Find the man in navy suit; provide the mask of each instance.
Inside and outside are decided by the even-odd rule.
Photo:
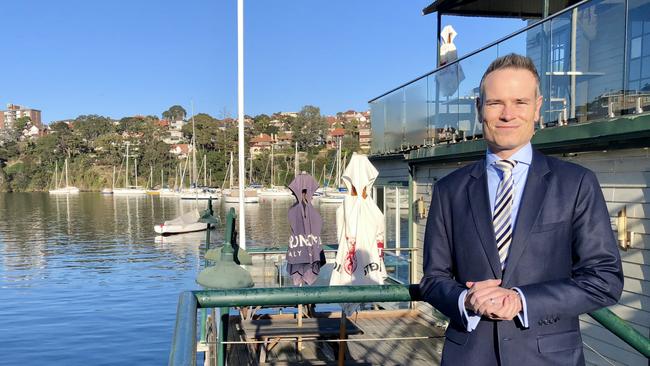
[[[450,318],[442,358],[442,365],[583,365],[584,361],[578,315],[617,303],[624,285],[621,264],[608,213],[598,181],[592,172],[578,165],[545,156],[532,148],[530,143],[542,103],[539,87],[539,77],[531,59],[511,53],[497,59],[489,66],[481,81],[477,105],[488,150],[484,159],[456,170],[434,185],[424,240],[424,275],[420,285],[423,298]]]

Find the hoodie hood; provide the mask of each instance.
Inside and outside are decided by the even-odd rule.
[[[365,187],[366,190],[366,194],[370,195],[372,187],[378,175],[378,171],[376,169],[368,159],[366,155],[353,153],[349,163],[345,169],[343,174],[342,179],[348,190],[351,194],[353,186],[357,193],[360,197]]]
[[[311,201],[315,192],[319,188],[318,184],[314,178],[310,174],[303,173],[295,177],[293,181],[289,184],[289,188],[300,203],[301,199],[303,190],[306,190],[306,197],[308,202],[312,202]]]

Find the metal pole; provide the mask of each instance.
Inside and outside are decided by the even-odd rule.
[[[226,357],[227,345],[222,342],[227,341],[227,337],[229,318],[229,307],[222,307],[218,309],[220,315],[218,324],[217,347],[218,345],[217,354],[217,366],[224,366],[226,363]]]
[[[399,256],[400,252],[399,248],[401,247],[400,238],[400,199],[399,188],[397,185],[395,188],[395,241],[396,255]]]
[[[197,300],[194,294],[189,291],[185,291],[179,297],[179,301],[177,309],[177,314],[169,361],[169,365],[196,365],[196,340]]]
[[[238,150],[239,183],[239,247],[245,250],[246,246],[245,217],[244,188],[243,184],[245,178],[244,157],[244,0],[237,0],[237,6],[238,46],[238,133],[239,151]]]
[[[577,37],[577,24],[578,8],[574,8],[572,11],[571,24],[571,40],[570,53],[571,51],[570,60],[571,64],[570,69],[571,73],[570,78],[570,91],[571,95],[570,108],[570,118],[573,119],[575,118],[576,110],[576,67],[577,47],[576,43]]]
[[[414,199],[416,186],[413,178],[415,175],[415,167],[412,167],[411,172],[409,175],[408,204],[408,234],[409,242],[408,248],[411,249],[417,247],[415,232],[416,234],[416,228],[414,221],[415,210],[413,208]],[[415,250],[409,250],[408,254],[410,258],[409,269],[409,283],[414,283],[417,275],[417,256]],[[412,301],[410,304],[411,308],[417,308],[417,303]]]

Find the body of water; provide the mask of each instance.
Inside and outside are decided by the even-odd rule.
[[[104,196],[97,193],[55,196],[44,193],[7,193],[0,196],[0,365],[159,365],[167,363],[175,319],[178,296],[181,291],[199,288],[195,279],[203,264],[205,232],[162,238],[153,233],[153,225],[174,217],[194,207],[194,202],[153,196],[131,197]],[[289,235],[287,211],[294,201],[283,199],[246,206],[248,247],[286,246]],[[334,243],[336,232],[335,215],[336,205],[322,206],[320,210],[324,220],[323,239],[324,243]],[[216,203],[216,207],[222,218],[231,206]],[[222,242],[221,230],[212,234],[213,244]],[[206,202],[198,204],[204,210]]]

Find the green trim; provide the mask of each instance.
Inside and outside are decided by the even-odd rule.
[[[644,336],[607,308],[603,308],[588,314],[593,318],[618,337],[645,356],[646,358],[650,358],[650,339]]]
[[[641,115],[627,116],[612,119],[573,124],[566,126],[555,127],[538,130],[532,140],[532,144],[539,150],[546,153],[561,153],[642,147],[650,145],[647,140],[650,136],[650,113]],[[485,140],[481,139],[453,144],[445,144],[410,151],[405,161],[411,164],[422,162],[437,162],[475,160],[482,157],[487,147]]]
[[[412,285],[378,285],[356,286],[318,286],[275,288],[256,288],[220,290],[192,291],[198,302],[198,308],[230,307],[268,305],[280,306],[285,305],[296,305],[299,298],[302,303],[313,303],[317,304],[330,303],[354,303],[415,301],[422,300],[419,291],[419,284]]]

